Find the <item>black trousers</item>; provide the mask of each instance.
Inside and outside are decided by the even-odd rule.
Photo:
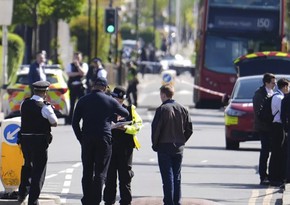
[[[24,164],[21,171],[21,180],[19,188],[19,197],[25,198],[29,193],[28,205],[37,205],[39,196],[44,183],[46,171],[47,162],[48,158],[47,151],[49,144],[46,136],[22,136],[21,141],[21,147],[24,159]]]
[[[137,107],[137,95],[138,97],[137,88],[137,84],[135,85],[134,83],[133,85],[129,85],[127,89],[126,95],[127,95],[129,105],[133,104],[134,105]]]
[[[263,180],[268,177],[268,171],[267,173],[268,167],[268,161],[270,152],[271,134],[269,131],[262,131],[258,132],[261,142],[261,146],[259,160],[259,171],[260,179]]]
[[[81,158],[83,166],[82,186],[83,192],[83,196],[81,200],[83,205],[97,205],[101,203],[102,197],[102,191],[106,178],[109,165],[112,152],[112,147],[111,138],[107,137],[98,138],[97,136],[91,137],[84,136],[81,142],[82,154]]]
[[[272,129],[271,146],[271,153],[269,165],[269,177],[270,181],[282,182],[285,178],[286,166],[286,152],[285,133],[283,127],[281,123],[273,123]]]
[[[69,116],[67,120],[67,123],[71,124],[72,120],[73,113],[74,109],[77,99],[82,98],[80,97],[84,96],[85,92],[84,88],[82,84],[78,85],[72,85],[69,87],[70,95],[70,107]]]
[[[107,176],[106,185],[104,191],[104,200],[106,205],[110,205],[114,204],[116,200],[117,186],[117,177],[118,175],[119,182],[120,202],[119,200],[120,205],[130,205],[132,200],[131,187],[131,180],[134,175],[134,173],[132,170],[133,148],[132,146],[118,145],[113,144],[113,148],[111,160]]]

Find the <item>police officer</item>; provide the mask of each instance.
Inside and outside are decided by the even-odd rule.
[[[137,107],[137,86],[139,83],[139,81],[137,75],[137,70],[132,61],[131,61],[127,63],[128,68],[128,72],[127,77],[128,82],[127,93],[128,101],[129,105],[133,104],[134,105]],[[131,95],[132,93],[132,97]]]
[[[142,125],[142,120],[136,111],[135,106],[133,105],[127,106],[123,103],[126,98],[126,90],[121,87],[116,87],[111,94],[122,106],[128,110],[130,114],[127,118],[121,118],[117,115],[114,115],[113,122],[115,123],[126,122],[130,122],[130,124],[117,126],[112,131],[113,142],[112,151],[112,155],[107,177],[106,184],[104,191],[104,197],[105,205],[112,205],[116,202],[117,180],[117,176],[118,174],[119,181],[120,201],[118,202],[122,205],[127,205],[131,204],[132,199],[131,190],[131,180],[134,175],[132,169],[133,149],[135,148],[139,149],[140,145],[137,139],[136,135],[139,131]]]
[[[81,156],[83,167],[83,175],[82,180],[83,196],[81,200],[83,205],[96,205],[100,203],[102,199],[102,188],[106,179],[107,172],[112,152],[112,145],[111,140],[112,136],[111,129],[111,120],[115,113],[123,117],[127,117],[130,113],[124,108],[114,99],[105,93],[108,84],[106,79],[102,77],[93,80],[94,84],[91,93],[86,95],[79,100],[76,106],[73,117],[72,126],[75,134],[81,145]],[[82,119],[82,129],[80,126],[80,122]]]
[[[66,72],[69,78],[68,81],[68,85],[70,97],[70,107],[69,116],[66,120],[66,124],[71,124],[72,117],[76,101],[85,94],[85,88],[82,82],[83,78],[87,75],[88,69],[88,64],[84,62],[82,62],[82,54],[79,52],[75,52],[73,58],[73,62],[68,65],[66,69]]]
[[[107,72],[102,63],[102,60],[99,58],[94,58],[91,62],[91,66],[90,66],[87,74],[86,77],[87,92],[88,94],[91,90],[92,84],[92,80],[97,77],[102,77],[107,78]]]
[[[29,193],[28,205],[34,205],[38,204],[38,200],[45,178],[46,168],[48,156],[47,155],[47,150],[52,139],[51,130],[51,126],[56,127],[58,121],[52,106],[45,100],[50,83],[46,81],[38,81],[32,84],[34,88],[34,95],[30,98],[24,100],[21,105],[21,126],[19,142],[20,143],[24,159],[24,164],[21,170],[21,180],[19,188],[19,192],[18,201],[22,203]]]

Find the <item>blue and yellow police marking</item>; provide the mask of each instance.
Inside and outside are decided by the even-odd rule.
[[[20,184],[21,170],[24,161],[22,153],[20,147],[17,143],[18,137],[18,133],[20,130],[20,117],[8,119],[3,121],[1,127],[1,149],[0,168],[0,172],[1,180],[6,192],[11,192],[17,190]]]

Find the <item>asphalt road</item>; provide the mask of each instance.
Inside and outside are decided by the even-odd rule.
[[[194,127],[194,133],[186,145],[182,170],[182,185],[183,205],[201,204],[246,205],[282,204],[282,191],[274,187],[263,187],[259,186],[259,177],[257,172],[259,151],[260,143],[256,142],[241,143],[241,149],[237,151],[225,150],[223,110],[198,110],[193,108],[192,97],[192,79],[190,75],[183,75],[176,79],[176,92],[175,99],[189,108]],[[159,97],[159,89],[161,82],[160,76],[145,75],[145,79],[140,79],[139,92],[139,106],[137,110],[144,122],[144,126],[140,132],[139,137],[142,146],[140,150],[134,152],[134,157],[133,168],[135,175],[132,182],[133,204],[137,205],[157,205],[162,204],[162,187],[160,175],[158,167],[156,153],[151,150],[150,136],[151,132],[150,128],[155,109],[161,103]],[[54,138],[49,150],[49,159],[46,179],[42,193],[55,195],[60,197],[60,201],[64,204],[79,205],[82,194],[81,183],[82,169],[80,157],[80,147],[74,135],[71,127],[63,125],[63,120],[60,120],[60,126],[53,129]]]

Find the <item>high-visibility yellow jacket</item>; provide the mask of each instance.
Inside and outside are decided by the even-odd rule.
[[[132,123],[130,125],[126,125],[124,126],[126,130],[125,131],[126,134],[129,134],[133,136],[134,144],[135,144],[135,148],[138,150],[141,146],[138,140],[137,135],[140,130],[141,129],[143,125],[142,124],[142,120],[138,113],[136,111],[136,107],[133,105],[131,105],[131,113],[130,113],[132,116]]]

